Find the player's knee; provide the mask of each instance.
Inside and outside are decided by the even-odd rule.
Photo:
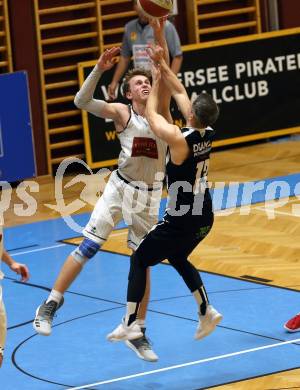
[[[97,253],[100,247],[101,246],[97,243],[87,238],[84,238],[84,239],[81,243],[71,254],[76,262],[83,266],[83,265]]]

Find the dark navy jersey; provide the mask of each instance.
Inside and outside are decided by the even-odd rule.
[[[184,127],[181,130],[190,149],[190,156],[180,165],[174,164],[169,153],[167,157],[166,172],[168,192],[168,203],[165,216],[166,220],[186,229],[192,229],[205,225],[205,218],[211,219],[213,213],[211,197],[207,185],[207,180],[209,160],[212,144],[212,140],[215,133],[213,129],[208,128],[202,133],[197,129],[190,127]]]

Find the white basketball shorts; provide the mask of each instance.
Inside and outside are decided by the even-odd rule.
[[[101,245],[106,241],[109,235],[116,225],[122,220],[128,225],[128,232],[127,243],[129,248],[135,250],[144,236],[149,232],[153,225],[157,223],[159,208],[161,197],[161,191],[158,189],[152,191],[148,191],[144,189],[137,189],[132,185],[127,183],[118,176],[116,171],[113,171],[105,187],[103,194],[97,202],[93,211],[90,219],[83,231],[83,235]]]

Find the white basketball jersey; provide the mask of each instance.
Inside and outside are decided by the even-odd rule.
[[[167,146],[165,142],[156,137],[151,130],[147,121],[145,118],[135,113],[130,105],[130,118],[126,127],[123,131],[118,133],[118,135],[121,145],[121,150],[118,163],[118,169],[125,179],[131,181],[144,182],[150,187],[152,187],[154,182],[159,181],[155,175],[158,172],[165,172],[165,161]],[[161,181],[165,175],[161,175],[160,179]]]

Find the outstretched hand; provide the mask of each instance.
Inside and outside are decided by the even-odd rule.
[[[152,80],[153,84],[159,82],[161,78],[161,72],[160,65],[156,63],[152,62],[151,66],[151,70]]]
[[[162,60],[164,55],[164,51],[162,47],[158,45],[153,44],[149,44],[147,50],[147,52],[152,61],[157,64]]]
[[[16,273],[20,275],[21,275],[21,281],[24,282],[28,281],[30,274],[29,276],[29,271],[26,265],[25,264],[17,263],[19,262],[14,262],[11,266],[10,264],[10,269]]]
[[[101,55],[97,63],[99,70],[105,71],[110,69],[114,66],[115,62],[115,57],[119,54],[120,50],[120,48],[118,47],[113,47],[109,49],[106,49]]]
[[[157,18],[151,18],[149,21],[149,23],[152,28],[154,32],[154,34],[158,34],[162,32],[163,32],[164,28],[167,18],[167,16],[159,19]]]

